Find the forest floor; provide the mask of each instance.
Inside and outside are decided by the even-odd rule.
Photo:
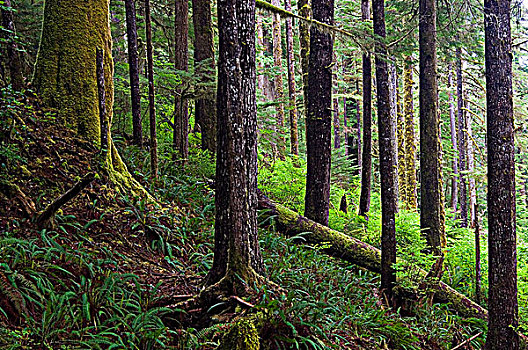
[[[162,180],[150,185],[144,170],[144,150],[123,152],[133,174],[159,201],[155,204],[119,191],[100,171],[98,150],[91,145],[74,137],[72,132],[59,126],[52,112],[41,111],[32,100],[22,96],[2,96],[4,103],[0,107],[1,170],[0,175],[0,349],[61,349],[84,348],[148,349],[163,348],[186,349],[215,349],[233,322],[250,313],[264,314],[267,322],[260,332],[262,349],[444,349],[453,347],[480,332],[484,326],[480,320],[465,320],[449,313],[446,306],[440,305],[413,310],[404,316],[383,306],[377,289],[378,277],[374,274],[324,255],[320,246],[302,247],[268,227],[260,230],[261,242],[268,278],[284,289],[279,291],[263,287],[255,291],[254,298],[243,300],[234,298],[233,305],[213,305],[207,309],[185,309],[183,302],[198,294],[212,260],[214,217],[214,192],[210,186],[210,160],[202,158],[191,159],[185,170],[178,169],[167,157],[162,157]],[[50,223],[39,225],[34,220],[46,207],[91,172],[100,173],[82,191],[58,210]],[[484,340],[480,335],[459,349],[478,349]]]

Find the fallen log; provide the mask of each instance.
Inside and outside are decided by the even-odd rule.
[[[366,243],[308,219],[289,209],[272,201],[260,191],[258,191],[258,205],[259,209],[265,210],[262,215],[266,217],[274,217],[278,230],[290,236],[294,236],[303,233],[307,243],[325,243],[324,251],[331,256],[345,260],[373,272],[380,273],[381,267],[381,251]],[[450,303],[453,309],[465,317],[473,317],[481,319],[487,319],[487,310],[443,282],[439,282],[432,286],[435,290],[435,299],[441,302]],[[425,270],[417,268],[417,272],[424,278],[428,275]]]

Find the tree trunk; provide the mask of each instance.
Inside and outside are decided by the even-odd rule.
[[[381,254],[380,250],[368,244],[358,240],[346,234],[341,233],[319,224],[300,215],[279,204],[273,202],[260,192],[258,194],[258,203],[259,209],[264,209],[263,213],[264,217],[273,217],[276,221],[278,230],[289,236],[293,236],[303,233],[304,242],[308,244],[325,244],[324,252],[331,256],[350,262],[373,272],[380,273],[381,269]],[[487,315],[487,311],[479,305],[469,299],[442,282],[431,285],[435,290],[435,296],[438,301],[450,303],[453,309],[465,317],[473,317],[481,319],[486,319]],[[416,271],[420,276],[425,277],[427,272],[417,267]]]
[[[293,43],[294,34],[293,29],[292,18],[288,17],[286,20],[286,32],[287,54],[288,76],[289,102],[290,135],[290,152],[294,155],[298,155],[299,151],[298,134],[298,113],[296,103],[296,95],[297,97],[295,78],[295,61]],[[285,0],[285,10],[291,12],[291,0]]]
[[[485,22],[485,57],[487,112],[488,184],[488,192],[487,196],[489,229],[488,236],[489,262],[489,292],[488,296],[489,318],[486,349],[515,350],[519,348],[519,338],[515,330],[518,324],[517,279],[516,231],[515,181],[513,95],[512,86],[512,53],[510,18],[510,1],[484,0]]]
[[[57,110],[58,122],[74,129],[78,136],[99,145],[101,138],[101,126],[99,112],[96,67],[96,49],[103,49],[104,56],[105,103],[107,112],[109,150],[107,153],[104,167],[110,180],[121,189],[132,192],[137,195],[143,195],[153,200],[139,183],[131,176],[111,140],[110,129],[112,118],[114,92],[113,87],[113,61],[111,55],[111,42],[109,23],[109,0],[100,0],[88,2],[84,0],[71,0],[66,3],[58,0],[47,0],[45,4],[41,40],[33,80],[33,84],[42,101],[43,105]],[[79,22],[79,18],[87,19]]]
[[[138,60],[137,28],[136,23],[136,17],[135,0],[125,0],[126,19],[128,47],[128,57],[130,81],[132,115],[133,135],[133,142],[140,147],[143,146],[141,110],[140,103],[141,96],[140,91]]]
[[[359,215],[367,218],[370,207],[371,189],[372,165],[372,84],[372,74],[370,54],[363,52],[362,59],[362,72],[363,94],[363,145],[361,161],[362,162],[361,173],[361,185],[359,209]],[[370,11],[369,0],[361,0],[362,21],[370,21]]]
[[[419,18],[420,76],[420,170],[421,186],[420,225],[428,244],[435,255],[442,255],[441,249],[446,245],[442,191],[441,186],[441,165],[440,161],[441,153],[439,122],[437,110],[437,70],[436,47],[436,0],[419,0]]]
[[[466,114],[464,110],[463,87],[462,66],[461,49],[457,48],[456,52],[457,66],[457,105],[458,111],[457,115],[458,119],[458,141],[459,163],[459,171],[460,169],[459,180],[460,184],[459,189],[460,215],[459,215],[461,227],[467,227],[468,223],[467,211],[467,184],[465,171],[467,171],[466,161],[467,141],[467,131]]]
[[[307,23],[303,21],[299,21],[299,30],[300,50],[302,73],[303,89],[303,93],[304,109],[305,119],[309,118],[308,117],[308,80],[309,64],[310,42],[310,27]],[[311,0],[297,0],[298,8],[300,16],[309,19],[312,17]]]
[[[219,48],[217,110],[218,120],[217,141],[218,139],[215,201],[216,211],[214,261],[206,282],[210,285],[218,283],[232,293],[241,286],[240,279],[248,286],[253,286],[258,279],[258,274],[264,269],[258,243],[256,214],[257,204],[256,186],[257,182],[257,136],[255,46],[255,2],[243,0],[218,0]]]
[[[360,110],[361,108],[359,103],[357,99],[353,99],[353,103],[356,116],[356,120],[355,122],[357,126],[356,134],[357,144],[357,153],[354,155],[357,157],[357,161],[358,171],[354,173],[356,174],[354,175],[358,175],[360,170],[362,167],[362,142],[361,137],[362,133],[361,122],[361,114]],[[359,80],[356,80],[356,93],[359,93]]]
[[[156,181],[157,177],[158,169],[157,146],[156,117],[154,81],[153,62],[152,34],[150,0],[145,0],[146,33],[147,45],[147,66],[149,90],[149,110],[150,132],[150,152],[151,158],[150,163],[151,167],[151,178]]]
[[[338,97],[332,97],[333,103],[332,109],[333,113],[333,117],[334,137],[334,148],[338,150],[341,146],[340,131],[339,104]],[[334,86],[333,91],[333,95],[338,95],[337,80],[337,63],[334,68],[333,82]],[[334,62],[337,62],[337,59],[334,53]]]
[[[396,262],[395,216],[397,208],[396,199],[395,148],[395,138],[391,112],[388,65],[386,60],[387,50],[384,43],[377,41],[375,47],[375,60],[377,87],[377,97],[379,140],[381,196],[382,216],[382,226],[381,239],[382,243],[381,258],[381,289],[391,304],[393,295],[392,290],[396,281],[396,272],[393,267]],[[373,0],[373,22],[374,34],[383,40],[386,36],[384,0]]]
[[[200,83],[207,84],[214,84],[215,70],[215,62],[211,5],[211,0],[192,0],[193,12],[193,24],[195,37],[194,46],[195,74],[200,75]],[[206,87],[206,93],[195,101],[195,121],[200,125],[201,135],[201,146],[202,150],[207,150],[213,155],[216,151],[216,106],[213,87]]]
[[[417,190],[416,167],[416,152],[415,133],[414,118],[413,95],[412,57],[409,57],[405,65],[404,80],[404,97],[405,141],[405,183],[406,187],[405,191],[406,205],[407,209],[414,210],[417,208]]]
[[[307,158],[307,174],[305,204],[305,216],[322,224],[328,224],[330,187],[331,139],[332,75],[333,41],[332,35],[316,26],[312,26],[310,33],[310,47],[308,85],[308,111],[306,123]],[[334,0],[319,0],[313,2],[313,19],[332,26],[334,13]]]
[[[184,78],[182,84],[176,90],[175,99],[174,124],[173,137],[174,149],[184,165],[188,155],[188,138],[189,126],[188,103],[185,93],[188,87]],[[175,70],[188,72],[188,0],[175,0]]]
[[[406,161],[405,157],[406,153],[405,144],[405,115],[405,109],[401,107],[401,101],[399,91],[397,91],[397,148],[398,166],[397,170],[398,178],[398,187],[399,199],[405,209],[409,209],[407,204],[408,202],[406,196],[407,192],[406,171]],[[408,85],[407,66],[407,60],[404,60],[403,65],[404,65],[403,74],[404,100]]]
[[[273,41],[273,51],[274,65],[278,72],[275,76],[274,80],[275,88],[275,94],[274,99],[276,104],[278,137],[279,153],[280,158],[284,158],[286,153],[286,143],[283,135],[284,131],[284,96],[283,81],[282,58],[282,42],[281,19],[279,13],[273,13],[272,33]],[[280,5],[280,0],[272,0],[272,5],[279,7]]]
[[[474,228],[475,226],[476,214],[475,210],[476,206],[476,184],[475,179],[473,174],[475,169],[475,163],[473,142],[472,121],[470,110],[470,106],[469,101],[466,94],[466,111],[467,141],[467,151],[468,169],[469,177],[468,175],[469,193],[469,204],[471,217],[471,227]]]
[[[96,48],[101,48],[104,52],[106,103],[109,118],[111,122],[113,101],[113,64],[111,54],[111,43],[108,14],[108,0],[97,0],[89,3],[83,0],[72,0],[67,3],[57,0],[48,0],[45,4],[41,41],[34,72],[33,85],[45,106],[56,109],[58,113],[58,120],[63,124],[68,125],[76,131],[78,135],[97,144],[100,144],[100,127],[98,107],[98,97],[96,75]],[[88,18],[80,23],[78,18]]]
[[[13,17],[13,8],[11,4],[11,0],[4,0],[3,6],[1,7],[2,25],[6,33],[6,41],[5,43],[7,47],[6,53],[7,65],[9,69],[10,77],[10,82],[14,91],[19,91],[23,89],[25,85],[24,80],[23,73],[22,58],[18,49],[18,46],[15,38],[16,34]]]
[[[453,149],[453,175],[452,179],[451,200],[451,205],[453,212],[457,212],[458,202],[458,160],[457,131],[456,120],[454,106],[454,100],[452,91],[453,81],[452,63],[449,61],[448,72],[448,95],[449,105],[450,123],[451,141]]]

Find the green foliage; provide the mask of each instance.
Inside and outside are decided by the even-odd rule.
[[[40,231],[40,239],[20,239],[12,232],[4,232],[0,238],[0,294],[7,296],[9,303],[0,313],[9,318],[15,317],[23,321],[24,327],[14,331],[0,328],[1,336],[0,345],[12,349],[32,347],[53,348],[88,348],[101,349],[114,348],[147,349],[163,348],[171,337],[171,333],[160,319],[169,309],[151,306],[155,301],[156,287],[144,288],[135,275],[117,273],[118,258],[107,249],[102,256],[97,256],[81,245],[71,248],[71,236],[62,234],[73,227],[77,228],[73,234],[89,242],[91,238],[85,236],[84,228],[75,224],[75,217],[58,217],[59,231]]]

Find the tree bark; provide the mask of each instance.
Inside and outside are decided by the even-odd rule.
[[[152,32],[151,21],[150,0],[145,0],[146,33],[147,45],[147,64],[149,91],[149,110],[150,132],[150,153],[151,157],[150,162],[151,178],[155,180],[157,179],[158,168],[157,147],[156,117],[154,81],[153,62]]]
[[[193,12],[193,24],[195,37],[194,46],[195,73],[200,76],[200,83],[207,84],[214,84],[215,62],[211,5],[211,0],[192,0]],[[202,150],[207,150],[213,155],[216,151],[216,103],[213,88],[207,87],[205,95],[198,98],[195,102],[195,120],[200,125],[201,135],[201,146]]]
[[[283,135],[284,131],[284,94],[283,81],[282,58],[282,42],[281,19],[279,13],[273,13],[272,33],[273,41],[273,50],[274,66],[278,71],[274,78],[275,90],[275,94],[274,98],[276,105],[278,140],[277,138],[278,145],[279,157],[284,159],[286,152],[286,146],[285,139]],[[280,0],[272,0],[272,4],[275,6],[280,6]]]
[[[438,112],[436,41],[436,0],[419,0],[419,36],[420,58],[420,89],[419,93],[420,103],[420,167],[421,189],[420,222],[421,228],[432,251],[436,255],[442,254],[442,248],[446,245],[442,191],[441,184],[441,150]]]
[[[379,138],[380,168],[382,223],[381,239],[382,243],[381,258],[381,291],[386,294],[391,304],[393,295],[392,290],[396,281],[396,272],[393,267],[396,262],[395,216],[397,208],[396,200],[395,147],[395,138],[391,112],[388,65],[386,60],[387,56],[387,50],[383,41],[377,41],[375,45],[375,65],[376,69],[378,120]],[[384,0],[373,0],[373,18],[374,34],[382,40],[386,38]]]
[[[305,215],[309,218],[322,224],[327,224],[329,211],[331,151],[331,129],[332,119],[331,115],[332,99],[332,75],[333,39],[331,34],[316,26],[312,26],[310,33],[310,47],[308,85],[308,113],[306,123],[307,157],[307,174],[305,204]],[[334,0],[318,0],[313,2],[313,19],[331,25],[333,24],[334,10]]]
[[[295,72],[295,61],[293,43],[294,36],[293,29],[292,18],[288,17],[286,20],[286,32],[287,54],[288,78],[289,100],[289,109],[290,131],[290,152],[294,155],[299,155],[298,129],[298,113],[296,103],[297,91],[296,93]],[[291,0],[285,0],[285,10],[291,12]]]
[[[189,152],[188,147],[189,118],[188,111],[188,102],[185,96],[185,92],[187,88],[185,78],[183,82],[176,90],[175,99],[174,124],[173,137],[174,149],[177,153],[183,164],[185,164]],[[175,0],[175,70],[188,72],[188,0]]]
[[[104,55],[106,102],[109,120],[112,121],[113,91],[113,64],[111,54],[111,42],[109,25],[108,0],[97,0],[89,3],[83,0],[73,0],[66,3],[58,0],[48,0],[45,4],[41,41],[34,72],[33,85],[41,98],[44,106],[56,109],[58,114],[58,121],[73,128],[78,135],[97,144],[100,143],[100,126],[98,106],[98,95],[96,73],[96,48],[103,49]],[[87,18],[80,23],[79,18]]]
[[[489,318],[486,349],[515,350],[519,348],[519,338],[515,330],[518,325],[516,233],[514,133],[512,74],[512,54],[510,11],[510,1],[484,0],[485,22],[485,57],[487,113],[488,183],[488,192],[487,196],[489,229],[488,236],[489,262],[489,292],[488,296]]]
[[[381,254],[380,250],[366,243],[317,223],[298,214],[279,204],[273,202],[259,191],[258,194],[258,202],[259,208],[264,210],[262,216],[274,218],[279,231],[289,236],[293,236],[303,233],[304,243],[310,244],[325,243],[324,253],[357,265],[373,272],[380,273],[381,269]],[[453,309],[465,317],[475,317],[481,319],[487,319],[487,310],[442,282],[431,285],[435,290],[435,296],[438,301],[449,302]],[[427,272],[417,267],[415,272],[424,278]]]
[[[308,24],[303,21],[299,21],[299,32],[301,64],[302,70],[303,92],[304,109],[305,119],[309,118],[308,117],[308,81],[309,63],[310,41],[310,28]],[[309,19],[312,17],[311,0],[299,0],[297,1],[299,13],[302,17]]]
[[[207,279],[209,285],[223,282],[225,287],[232,293],[240,284],[240,278],[250,287],[258,278],[258,274],[264,269],[258,243],[256,214],[257,204],[256,186],[257,182],[257,136],[255,46],[255,2],[243,0],[218,0],[219,49],[217,107],[218,122],[217,139],[217,157],[215,203],[216,211],[214,261]]]
[[[97,78],[98,98],[100,129],[101,141],[100,139],[101,150],[105,153],[109,147],[108,138],[109,124],[107,116],[106,101],[105,81],[104,72],[104,51],[98,47],[96,50],[96,72]]]
[[[467,131],[466,114],[464,110],[463,85],[461,48],[457,48],[456,52],[457,66],[457,120],[458,138],[459,168],[460,172],[459,177],[459,182],[460,222],[460,227],[467,227],[468,223],[467,211],[467,183],[466,179],[467,175],[463,172],[467,171],[466,161],[467,143]]]
[[[474,228],[475,226],[475,221],[477,218],[477,213],[475,212],[476,204],[476,184],[475,179],[473,174],[475,169],[475,163],[473,141],[472,123],[472,119],[470,111],[470,103],[466,94],[466,110],[467,140],[467,151],[468,169],[469,201],[470,217],[471,227]]]
[[[25,85],[23,74],[22,58],[18,49],[18,46],[15,38],[16,34],[13,16],[13,8],[11,4],[11,0],[4,0],[3,6],[1,9],[2,21],[2,25],[7,33],[6,37],[7,55],[7,65],[9,69],[10,77],[10,82],[14,91],[19,91],[23,89]]]
[[[453,212],[457,212],[458,202],[458,178],[459,174],[458,169],[458,157],[457,134],[457,130],[455,113],[454,106],[454,100],[452,91],[453,81],[452,63],[449,61],[448,72],[448,93],[449,107],[450,121],[451,141],[453,149],[453,172],[451,194],[451,205]]]
[[[406,208],[410,210],[415,210],[417,207],[417,190],[416,167],[416,152],[415,133],[414,118],[413,95],[413,88],[412,59],[410,56],[405,64],[404,81],[404,105],[405,143],[405,187]]]
[[[105,103],[107,112],[109,149],[103,166],[110,181],[122,189],[154,200],[136,180],[129,173],[110,137],[110,128],[112,117],[114,92],[113,87],[113,66],[109,20],[109,0],[96,0],[88,2],[84,0],[71,0],[67,2],[56,0],[47,0],[45,4],[41,40],[33,80],[33,84],[41,99],[43,105],[57,110],[57,121],[72,128],[78,136],[100,146],[101,138],[101,126],[99,113],[96,65],[96,49],[103,49],[104,56]]]
[[[372,165],[372,84],[372,72],[370,54],[365,51],[362,56],[362,72],[363,94],[363,144],[361,162],[362,162],[361,173],[361,185],[359,209],[359,215],[367,218],[370,207],[371,189]],[[361,0],[362,20],[366,21],[370,20],[370,11],[369,0]]]
[[[141,96],[140,89],[138,59],[137,29],[136,22],[136,17],[135,0],[125,0],[126,21],[127,31],[128,53],[131,99],[133,134],[133,142],[140,147],[143,146],[141,110],[140,103]]]
[[[407,196],[406,161],[405,157],[406,153],[405,145],[406,143],[405,132],[405,108],[401,108],[401,101],[399,91],[397,93],[397,148],[398,166],[397,170],[398,178],[398,187],[399,199],[403,205],[404,208],[408,209],[406,194]],[[403,86],[404,100],[408,85],[407,64],[407,60],[404,60],[403,65]],[[411,78],[411,85],[412,83],[412,76]]]

